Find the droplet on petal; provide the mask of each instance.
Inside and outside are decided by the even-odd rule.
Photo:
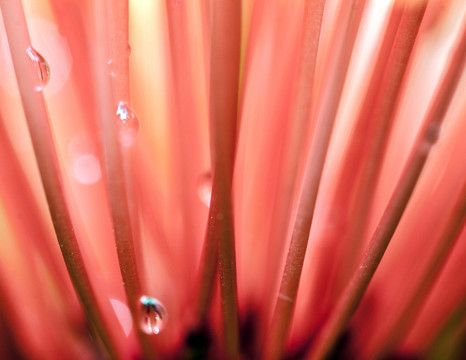
[[[141,330],[148,335],[157,334],[163,329],[166,323],[167,319],[167,313],[165,308],[163,304],[158,300],[154,298],[146,296],[142,296],[140,300],[141,306],[141,320],[140,322]]]
[[[29,57],[33,62],[35,68],[37,72],[37,77],[35,83],[35,89],[41,92],[48,83],[50,79],[50,70],[49,66],[47,62],[41,54],[31,47],[26,48],[26,52]]]
[[[198,196],[202,203],[208,207],[210,206],[211,197],[212,183],[212,177],[210,173],[205,173],[199,178],[198,183]]]
[[[139,127],[139,123],[138,119],[136,115],[128,105],[128,104],[124,102],[120,102],[117,109],[116,114],[118,117],[118,125],[120,138],[120,142],[122,146],[131,146],[133,143],[138,133]]]

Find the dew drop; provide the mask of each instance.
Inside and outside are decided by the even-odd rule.
[[[49,66],[47,62],[41,54],[31,47],[26,48],[26,52],[31,60],[32,60],[37,73],[37,77],[35,85],[35,89],[41,92],[48,83],[50,79],[50,70]]]
[[[148,335],[157,334],[163,329],[167,321],[167,312],[163,304],[158,300],[154,298],[146,296],[142,296],[140,300],[141,306],[141,317],[140,326],[142,331]]]
[[[202,203],[208,207],[210,206],[211,197],[212,183],[212,177],[210,173],[206,173],[202,175],[201,175],[198,181],[198,196]]]
[[[116,114],[118,117],[118,123],[120,139],[121,146],[131,146],[133,143],[138,133],[139,127],[139,122],[137,116],[125,102],[120,102],[117,109]]]

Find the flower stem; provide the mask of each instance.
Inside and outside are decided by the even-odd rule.
[[[378,354],[377,358],[382,358],[398,345],[421,310],[424,302],[437,280],[439,275],[450,255],[466,224],[466,182],[459,195],[458,200],[440,237],[439,245],[435,252],[435,256],[428,265],[426,273],[408,305],[393,328],[389,333],[391,334],[384,343]],[[439,116],[443,116],[450,101],[453,95],[453,92],[464,68],[466,55],[466,24],[463,28],[463,32],[455,50],[455,54],[449,66],[448,71],[445,75],[441,86],[434,101],[432,110],[436,106],[445,108],[439,111]]]
[[[109,0],[107,3],[109,56],[111,71],[111,85],[113,97],[113,109],[116,110],[121,102],[129,104],[131,99],[130,90],[130,69],[129,58],[130,54],[129,37],[129,7],[128,0]],[[139,204],[138,197],[135,190],[133,165],[134,147],[132,143],[128,146],[120,146],[125,189],[129,214],[129,219],[134,239],[140,245],[139,212]]]
[[[436,282],[462,232],[466,225],[466,183],[460,194],[458,201],[440,238],[440,244],[437,249],[436,254],[429,264],[426,273],[416,291],[409,302],[409,304],[400,316],[398,321],[389,332],[390,335],[383,344],[383,346],[378,352],[376,358],[385,358],[382,356],[388,354],[397,347],[401,340],[405,337],[411,326],[422,309],[422,305],[424,304]]]
[[[272,299],[275,280],[279,274],[279,269],[275,269],[277,264],[284,249],[283,239],[286,235],[289,223],[294,190],[297,185],[296,179],[298,171],[300,155],[305,142],[306,136],[309,132],[311,115],[311,103],[313,92],[317,54],[319,43],[325,0],[306,0],[304,10],[304,20],[301,43],[299,65],[291,112],[291,120],[292,124],[286,139],[289,146],[285,147],[283,157],[281,161],[280,181],[282,185],[272,214],[274,227],[271,237],[268,255],[268,265],[266,284],[270,287],[266,290],[265,299]],[[264,310],[268,317],[269,309]]]
[[[15,71],[27,122],[40,174],[53,224],[63,257],[72,281],[87,317],[102,341],[110,357],[117,358],[116,352],[107,325],[102,317],[86,271],[65,200],[56,151],[53,146],[54,143],[44,100],[42,93],[35,89],[37,74],[25,50],[31,45],[21,1],[19,0],[1,0],[0,6],[9,43]]]
[[[145,358],[150,359],[156,358],[148,337],[139,326],[140,320],[140,299],[143,294],[137,266],[134,245],[134,225],[138,221],[132,217],[131,207],[128,198],[127,178],[124,173],[125,165],[129,166],[128,154],[124,157],[123,151],[131,151],[122,149],[118,141],[116,125],[116,103],[129,100],[129,81],[128,4],[127,0],[100,2],[95,5],[96,27],[99,46],[96,50],[95,58],[96,62],[95,73],[99,116],[101,129],[107,188],[115,240],[121,274],[130,311]],[[113,69],[113,75],[110,81],[107,58],[110,58]],[[126,161],[122,162],[123,156]]]
[[[290,325],[301,274],[311,226],[318,190],[332,130],[345,78],[365,1],[353,0],[344,4],[339,17],[338,26],[334,28],[333,38],[335,51],[328,60],[328,66],[326,74],[328,83],[324,88],[317,114],[316,122],[305,172],[294,228],[277,301],[269,333],[266,340],[264,358],[269,359],[279,359],[282,354]]]
[[[342,169],[338,176],[338,182],[329,207],[331,220],[335,225],[328,229],[319,237],[318,242],[328,244],[319,255],[319,263],[314,276],[316,280],[316,293],[311,305],[321,317],[325,316],[335,297],[340,294],[339,283],[348,283],[347,271],[353,272],[355,264],[351,255],[360,253],[361,234],[364,233],[364,225],[374,189],[385,145],[384,139],[373,135],[382,133],[381,129],[386,130],[392,120],[392,116],[380,116],[374,119],[374,112],[381,99],[391,96],[393,101],[384,101],[387,105],[393,102],[398,92],[388,91],[387,84],[383,82],[385,74],[390,74],[394,77],[400,77],[393,65],[398,61],[389,61],[390,55],[401,20],[402,10],[394,7],[390,16],[388,22],[361,108],[357,114],[354,129],[348,145],[343,154]],[[333,279],[333,284],[328,278],[339,272],[341,278]],[[390,84],[401,84],[400,80]],[[342,272],[342,264],[347,264]],[[380,151],[369,151],[376,148]],[[370,161],[375,158],[380,161]],[[370,168],[372,173],[368,174]]]
[[[235,246],[233,222],[232,191],[233,170],[235,155],[237,119],[238,115],[238,101],[240,53],[241,19],[241,1],[219,0],[213,3],[213,12],[210,81],[210,124],[211,156],[213,175],[212,195],[201,272],[201,285],[200,302],[198,308],[205,317],[204,311],[208,308],[205,302],[210,301],[217,267],[217,255],[220,280],[225,348],[227,357],[233,359],[238,358],[238,321]]]
[[[439,130],[459,79],[465,64],[466,54],[463,38],[455,52],[447,71],[442,78],[441,83],[425,118],[423,126],[408,159],[401,176],[360,263],[359,267],[350,282],[336,308],[329,319],[316,343],[316,347],[311,354],[312,359],[319,359],[328,355],[340,335],[345,328],[363,296],[367,287],[381,260],[403,214],[424,166],[431,149],[437,140]],[[419,4],[415,11],[409,15],[414,24],[419,24],[413,28],[417,31],[424,14],[426,3]]]

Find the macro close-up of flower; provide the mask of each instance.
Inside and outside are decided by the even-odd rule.
[[[466,0],[0,0],[0,359],[287,359],[360,359],[403,360],[466,359]]]

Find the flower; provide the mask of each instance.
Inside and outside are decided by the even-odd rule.
[[[462,274],[465,250],[466,180],[464,107],[466,40],[466,6],[461,0],[361,0],[243,1],[217,0],[196,2],[186,0],[146,1],[0,0],[4,29],[1,33],[0,154],[3,166],[0,178],[0,346],[2,358],[259,358],[452,358],[463,357],[466,287]]]

